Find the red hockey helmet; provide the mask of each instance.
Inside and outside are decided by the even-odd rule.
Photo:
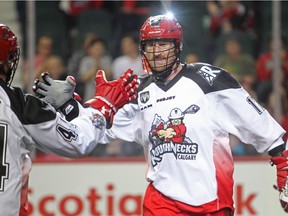
[[[174,16],[164,15],[158,15],[156,16],[152,16],[148,18],[142,26],[140,30],[140,41],[144,41],[154,39],[173,39],[176,41],[175,42],[179,43],[179,48],[182,49],[182,40],[183,34],[181,25],[179,24],[177,20]]]
[[[0,24],[0,73],[6,75],[6,83],[10,85],[12,81],[19,62],[20,49],[17,42],[17,38],[12,31],[11,31],[9,27],[4,24]]]
[[[139,47],[142,58],[143,65],[144,69],[148,72],[152,72],[154,76],[158,79],[165,79],[172,71],[174,69],[180,64],[180,55],[182,48],[182,41],[183,35],[182,28],[175,17],[170,15],[159,15],[155,16],[152,16],[147,19],[142,26],[140,30],[140,35],[139,37],[140,41],[140,45]],[[175,57],[175,61],[171,63],[167,64],[166,69],[160,72],[156,68],[151,66],[146,56],[147,53],[145,49],[146,43],[149,41],[169,41],[173,42],[176,50]]]

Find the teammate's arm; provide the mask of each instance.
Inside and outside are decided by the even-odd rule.
[[[102,114],[97,110],[89,108],[90,109],[85,109],[81,106],[79,106],[79,116],[71,121],[70,122],[65,119],[60,112],[56,112],[52,106],[44,101],[30,95],[26,95],[23,101],[23,104],[21,112],[21,122],[23,123],[23,127],[31,139],[25,138],[21,138],[26,140],[25,143],[35,144],[39,149],[47,153],[53,153],[62,156],[76,158],[88,155],[95,147],[98,141],[104,135],[106,121]]]
[[[59,155],[70,157],[80,157],[88,154],[94,149],[98,142],[104,134],[105,126],[110,127],[113,122],[113,118],[116,112],[128,102],[132,100],[136,97],[136,90],[138,86],[137,76],[133,76],[133,70],[128,70],[117,80],[110,82],[106,81],[104,71],[98,71],[95,80],[96,87],[95,94],[95,98],[90,100],[85,103],[86,108],[82,107],[73,97],[75,86],[71,84],[68,78],[64,81],[53,80],[48,74],[43,76],[44,82],[40,81],[36,81],[33,90],[44,100],[49,102],[63,113],[66,119],[61,118],[61,114],[56,113],[57,117],[42,125],[28,125],[27,129],[34,135],[36,143],[39,143],[41,149],[45,151],[51,151]],[[70,118],[70,112],[77,113],[76,118]],[[43,127],[48,131],[43,133]],[[58,97],[61,94],[67,94],[64,96]],[[69,117],[70,122],[65,120]]]
[[[139,84],[137,75],[133,75],[133,70],[129,69],[118,79],[110,82],[107,82],[104,71],[100,70],[97,73],[95,79],[95,97],[85,103],[84,102],[85,107],[91,107],[100,111],[104,116],[106,120],[106,124],[107,128],[111,127],[115,113],[127,103],[136,98],[136,89],[138,88]],[[54,107],[62,112],[65,116],[67,120],[71,120],[77,116],[79,112],[79,108],[77,103],[73,98],[76,83],[75,80],[68,77],[65,81],[53,80],[47,73],[42,76],[44,82],[36,80],[32,90],[45,101],[49,103]]]

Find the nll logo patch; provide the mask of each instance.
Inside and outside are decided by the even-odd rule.
[[[212,86],[213,85],[213,81],[214,81],[221,71],[222,70],[214,70],[211,68],[207,66],[204,66],[200,68],[201,69],[196,72],[201,75],[209,84],[210,85]]]
[[[147,91],[145,92],[140,93],[140,99],[141,103],[146,103],[150,98],[150,93]]]

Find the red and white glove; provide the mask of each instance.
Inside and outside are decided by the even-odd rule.
[[[288,212],[288,150],[284,150],[286,151],[283,151],[281,156],[276,156],[271,158],[271,161],[270,161],[272,165],[276,165],[277,173],[277,184],[278,188],[277,188],[280,193],[279,200],[280,198],[280,202],[285,212]]]
[[[95,84],[96,88],[95,93],[95,97],[92,99],[84,103],[84,107],[90,106],[99,110],[103,114],[106,119],[106,128],[110,128],[112,125],[114,116],[118,110],[118,109],[122,108],[125,104],[135,99],[137,95],[136,91],[139,85],[138,79],[138,75],[133,75],[133,69],[129,69],[118,79],[113,81],[107,82],[104,70],[98,70],[95,79]]]

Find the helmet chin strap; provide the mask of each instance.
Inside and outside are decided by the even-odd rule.
[[[10,68],[9,71],[7,74],[6,78],[6,82],[8,86],[11,86],[12,80],[13,82],[14,74]]]
[[[160,72],[158,72],[152,69],[152,73],[156,80],[162,82],[164,82],[167,77],[171,74],[173,70],[177,68],[180,63],[180,62],[178,59],[173,65],[164,70]]]
[[[7,85],[10,86],[11,86],[12,82],[14,78],[14,76],[16,72],[18,66],[20,53],[20,49],[21,48],[17,47],[15,55],[15,61],[14,61],[9,69],[9,72],[7,74]]]
[[[10,72],[12,72],[8,65],[6,64],[1,64],[0,67],[1,74],[3,75],[2,78],[6,78],[4,80],[8,85],[8,82],[10,79],[12,73]]]

